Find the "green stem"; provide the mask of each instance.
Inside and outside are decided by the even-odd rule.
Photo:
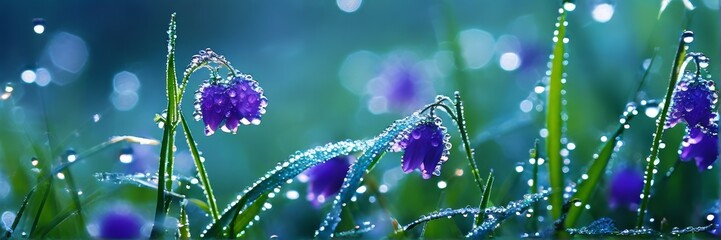
[[[664,100],[661,105],[661,111],[659,114],[656,124],[656,130],[653,137],[653,141],[651,149],[650,156],[646,159],[648,163],[645,171],[644,182],[644,186],[636,224],[636,228],[639,229],[643,227],[645,219],[645,215],[649,204],[651,187],[655,176],[654,171],[656,169],[658,157],[659,148],[661,141],[667,116],[668,109],[671,102],[676,83],[682,70],[681,65],[686,54],[687,44],[691,42],[686,42],[684,38],[690,34],[692,38],[693,33],[689,31],[684,31],[681,36],[674,61],[669,82]]]
[[[47,185],[47,187],[35,216],[30,231],[30,238],[33,238],[35,230],[38,224],[45,206],[45,204],[47,201],[49,194],[53,189],[51,188],[52,186],[53,181],[49,181]]]
[[[172,126],[167,126],[171,124],[166,123],[164,131],[161,149],[161,154],[159,167],[158,174],[158,186],[156,206],[156,210],[154,220],[154,224],[153,228],[151,232],[151,239],[160,238],[164,230],[161,229],[164,224],[165,220],[166,211],[165,210],[165,197],[166,185],[164,184],[166,177],[166,170],[167,160],[168,156],[172,156],[172,149],[168,149],[172,144],[174,136],[173,131],[174,130]]]
[[[477,165],[475,159],[473,155],[473,149],[471,148],[465,123],[463,102],[462,101],[459,92],[454,92],[455,98],[455,105],[457,117],[456,122],[458,126],[464,147],[466,154],[467,159],[476,183],[481,192],[485,192],[482,179],[481,179]]]
[[[491,170],[488,177],[481,200],[479,207],[479,213],[475,220],[475,223],[474,227],[480,226],[483,222],[485,218],[485,214],[483,212],[488,206],[489,201],[493,183],[495,178],[493,174],[493,171]]]
[[[198,172],[199,179],[203,187],[203,190],[205,194],[210,211],[211,215],[215,221],[219,220],[220,215],[210,182],[208,176],[196,145],[186,121],[183,115],[181,113],[180,117],[181,121],[188,145],[190,149],[192,155]]]
[[[538,193],[538,176],[539,160],[540,156],[539,151],[539,139],[536,139],[534,143],[534,147],[530,157],[534,159],[532,174],[532,180],[533,182],[531,186],[530,193],[534,194]],[[540,208],[538,202],[534,203],[532,208],[533,210],[531,223],[531,227],[533,232],[538,232],[538,220]]]

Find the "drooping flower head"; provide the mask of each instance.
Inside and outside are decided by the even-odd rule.
[[[137,239],[143,237],[141,230],[144,224],[143,218],[128,207],[120,205],[122,206],[115,206],[103,213],[98,222],[98,237],[102,239]]]
[[[682,161],[687,161],[694,160],[699,170],[703,171],[716,161],[719,153],[718,146],[718,126],[719,118],[716,112],[716,105],[718,97],[713,81],[703,79],[699,73],[686,72],[675,87],[668,117],[664,127],[669,129],[681,121],[686,123],[686,134],[679,150],[679,154]],[[708,62],[707,57],[697,54],[691,55]]]
[[[694,127],[689,130],[687,128],[687,133],[683,140],[681,150],[679,150],[680,157],[682,161],[687,161],[694,160],[700,172],[709,168],[709,166],[715,162],[719,154],[718,143],[718,125],[713,123],[710,127],[706,128],[698,126]],[[718,117],[714,121],[718,122]]]
[[[413,171],[419,169],[424,179],[430,179],[432,175],[440,176],[441,165],[447,161],[451,145],[449,140],[450,136],[447,132],[445,127],[442,126],[440,118],[434,117],[429,117],[414,128],[409,133],[405,134],[401,140],[394,147],[394,149],[400,149],[404,150],[401,163],[403,172],[408,173]]]
[[[640,202],[640,195],[642,192],[644,185],[642,172],[634,167],[627,167],[621,169],[614,174],[611,180],[609,188],[609,203],[612,208],[621,207],[627,208],[630,210],[635,210]]]
[[[267,105],[267,99],[264,95],[263,89],[259,87],[258,83],[249,75],[243,75],[241,74],[236,77],[230,77],[226,80],[215,79],[204,82],[196,93],[195,111],[194,115],[196,120],[202,119],[205,125],[205,134],[209,136],[213,134],[219,126],[222,131],[236,133],[239,124],[247,125],[252,124],[256,125],[260,124],[261,119],[261,115],[265,113],[265,108]]]
[[[307,198],[315,207],[319,206],[334,195],[340,191],[345,177],[350,167],[351,162],[355,161],[355,157],[349,155],[345,155],[333,158],[308,170],[306,173],[309,182]]]
[[[686,122],[689,127],[701,126],[708,127],[713,119],[715,106],[718,98],[713,81],[704,79],[694,73],[686,72],[682,78],[677,84],[675,88],[670,108],[668,114],[668,119],[665,124],[665,128],[671,128],[681,121]]]

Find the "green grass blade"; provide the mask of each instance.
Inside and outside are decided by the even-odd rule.
[[[219,218],[220,213],[219,212],[214,194],[206,171],[195,142],[185,119],[181,113],[180,118],[182,127],[192,156],[195,163],[196,168],[198,171],[199,180],[202,185],[204,194],[205,194],[211,215],[213,219],[217,221]]]
[[[187,202],[183,202],[185,203],[181,204],[180,213],[179,223],[178,234],[180,239],[191,239],[190,228],[187,212],[186,213]]]
[[[31,188],[31,189],[26,195],[21,205],[16,214],[12,224],[9,230],[5,232],[4,237],[3,235],[2,239],[9,239],[12,235],[19,223],[26,209],[28,203],[31,198],[37,189],[37,184],[35,187]]]
[[[479,209],[486,209],[488,206],[491,190],[492,192],[492,187],[495,177],[492,170],[491,172],[490,170],[489,175],[487,181],[484,188],[483,194],[481,200]],[[478,214],[476,218],[474,223],[475,225],[473,226],[477,226],[481,224],[485,219],[485,215],[483,214]]]
[[[265,194],[259,198],[251,205],[242,212],[242,214],[237,214],[233,221],[231,222],[230,226],[231,226],[230,230],[231,236],[242,237],[246,234],[245,230],[251,225],[249,225],[262,210],[268,198],[268,194]]]
[[[466,123],[464,113],[464,108],[463,103],[460,96],[460,94],[457,90],[454,95],[455,95],[455,108],[457,116],[456,121],[462,140],[467,159],[469,162],[469,166],[475,181],[480,191],[483,192],[485,191],[482,182],[475,158],[474,159],[473,152],[474,152],[470,145],[470,143],[466,127]]]
[[[63,210],[52,220],[46,225],[41,228],[38,232],[38,238],[44,238],[57,227],[73,216],[78,215],[80,210],[76,208],[72,207],[68,207]],[[81,203],[83,206],[87,206],[92,203],[99,199],[101,195],[101,192],[97,191],[93,193],[88,195]]]
[[[523,199],[512,202],[503,207],[491,207],[481,210],[478,214],[490,215],[491,217],[486,218],[483,223],[474,227],[465,237],[476,239],[485,237],[501,225],[501,223],[511,216],[515,216],[517,212],[521,212],[529,208],[532,204],[542,200],[548,196],[548,192],[541,192],[543,193],[531,194],[527,194],[523,196]]]
[[[539,139],[534,140],[534,147],[531,152],[529,157],[533,159],[532,179],[533,182],[530,187],[530,194],[534,194],[538,193],[538,173],[540,153],[539,150]],[[539,221],[540,209],[539,205],[537,202],[533,204],[532,209],[533,210],[532,215],[531,224],[531,228],[533,232],[538,232],[538,225]]]
[[[615,151],[619,138],[627,127],[627,125],[636,114],[636,110],[635,106],[628,106],[623,115],[622,122],[617,128],[613,135],[610,136],[605,143],[603,143],[600,151],[590,167],[583,176],[582,179],[587,178],[579,182],[576,193],[570,198],[579,200],[581,205],[579,207],[573,206],[570,209],[565,220],[564,227],[569,228],[574,227],[580,215],[585,209],[584,205],[588,204],[606,171],[607,166]]]
[[[648,164],[645,170],[644,182],[644,187],[642,193],[641,203],[639,209],[636,227],[638,229],[642,228],[645,220],[645,216],[648,206],[650,197],[651,185],[654,179],[654,170],[656,170],[659,149],[669,108],[676,83],[682,71],[682,63],[686,57],[687,45],[693,41],[693,33],[689,31],[684,31],[681,35],[675,57],[666,93],[664,99],[660,105],[661,112],[659,113],[656,125],[656,130],[653,136],[653,140],[650,155],[646,160]]]
[[[94,175],[98,181],[110,182],[116,184],[128,184],[154,190],[158,191],[159,185],[155,183],[154,179],[147,177],[144,175],[136,176],[131,174],[119,173],[109,173],[106,172],[102,173],[97,173]],[[181,201],[186,198],[184,195],[174,192],[165,189],[165,196],[166,200],[174,200]]]
[[[340,192],[333,202],[332,206],[321,225],[316,232],[316,238],[324,239],[328,239],[332,237],[336,227],[341,220],[341,216],[342,206],[349,202],[357,189],[361,183],[363,175],[369,171],[371,166],[374,166],[388,149],[395,138],[405,131],[414,127],[423,119],[419,114],[415,113],[411,116],[398,120],[377,137],[374,143],[367,149],[363,153],[351,166],[346,176]]]
[[[438,219],[445,219],[449,217],[460,215],[467,215],[471,214],[472,215],[479,214],[479,209],[477,208],[466,207],[466,208],[455,209],[451,210],[443,210],[434,212],[424,215],[408,224],[403,226],[402,229],[403,232],[409,231],[419,225]]]
[[[375,140],[346,140],[321,146],[291,155],[288,161],[278,164],[275,169],[269,172],[252,186],[248,188],[239,196],[238,200],[230,204],[220,216],[219,220],[215,221],[208,225],[201,235],[202,238],[223,238],[223,228],[229,225],[235,217],[236,214],[246,214],[240,211],[246,209],[257,201],[263,196],[277,188],[287,183],[287,180],[291,179],[306,170],[314,166],[324,162],[336,156],[347,155],[351,153],[366,150]]]
[[[67,169],[64,171],[65,181],[68,186],[71,197],[74,205],[77,211],[78,219],[78,223],[80,231],[81,236],[87,237],[85,229],[86,227],[85,220],[82,213],[82,206],[75,181],[70,169]]]
[[[548,158],[549,173],[551,192],[550,200],[552,208],[551,211],[553,219],[560,217],[563,203],[563,188],[564,182],[562,169],[563,165],[563,160],[561,156],[561,143],[563,123],[562,115],[563,113],[562,96],[564,73],[564,58],[566,41],[567,9],[559,8],[560,15],[558,20],[554,38],[554,44],[551,63],[548,90],[547,92],[548,96],[546,107],[547,107],[546,126],[548,133],[546,140],[546,151]],[[564,0],[562,5],[571,4],[569,0]]]
[[[172,13],[168,31],[168,49],[166,75],[166,93],[168,101],[167,112],[167,116],[164,122],[164,129],[160,157],[160,161],[158,174],[159,180],[157,195],[156,208],[154,219],[154,225],[151,232],[151,238],[160,238],[163,234],[164,230],[160,229],[163,225],[168,207],[165,203],[165,188],[170,189],[172,186],[172,182],[169,176],[172,176],[173,168],[173,151],[175,134],[176,116],[178,113],[178,105],[176,99],[177,82],[175,70],[175,57],[174,53],[176,37],[176,27],[175,14]]]
[[[197,206],[206,213],[209,214],[210,214],[210,209],[206,202],[202,200],[194,198],[187,198],[187,200],[191,202]]]
[[[45,193],[42,198],[41,202],[37,210],[31,226],[29,237],[31,238],[35,237],[35,230],[38,225],[44,209],[48,198],[51,191],[53,191],[52,186],[53,181],[48,181],[47,186]]]

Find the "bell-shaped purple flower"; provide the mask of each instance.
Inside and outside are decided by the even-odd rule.
[[[102,239],[137,239],[143,237],[141,231],[144,224],[143,218],[129,208],[124,206],[117,206],[104,213],[100,218],[98,222],[98,237]]]
[[[437,118],[433,121],[426,121],[418,125],[397,144],[394,148],[399,148],[404,150],[401,163],[402,170],[406,173],[419,169],[424,179],[429,179],[433,175],[440,175],[441,165],[447,161],[451,145],[449,141],[450,136],[446,133],[446,129],[440,125],[440,119]]]
[[[309,184],[307,198],[315,207],[319,206],[331,197],[339,192],[342,186],[345,177],[350,167],[351,162],[355,161],[355,157],[348,155],[344,155],[333,158],[308,170],[306,173]]]
[[[682,121],[686,122],[689,127],[694,127],[697,125],[706,127],[710,125],[711,121],[714,117],[714,107],[718,97],[715,91],[714,81],[705,80],[695,74],[687,71],[682,78],[677,84],[675,88],[670,108],[668,114],[668,119],[665,124],[665,128],[670,128]]]
[[[709,168],[709,166],[715,162],[719,155],[718,142],[718,126],[714,123],[710,128],[694,127],[687,131],[687,134],[684,138],[681,149],[679,152],[681,160],[686,161],[694,160],[700,172]],[[717,117],[715,121],[718,121]]]
[[[612,208],[620,207],[624,207],[630,210],[635,210],[640,202],[640,195],[642,192],[644,185],[644,179],[641,171],[632,167],[628,167],[616,172],[612,177],[609,188],[609,203]]]
[[[263,89],[259,87],[258,83],[248,75],[242,75],[225,81],[217,80],[204,82],[196,93],[195,114],[195,119],[198,120],[202,119],[205,125],[205,134],[209,136],[213,134],[219,126],[223,131],[235,133],[239,124],[247,125],[252,124],[256,125],[260,124],[261,115],[265,113],[267,104],[267,99],[264,95]]]

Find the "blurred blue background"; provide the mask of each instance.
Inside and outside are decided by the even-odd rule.
[[[117,134],[161,139],[162,132],[152,119],[166,107],[164,86],[167,24],[171,13],[177,12],[178,34],[176,56],[179,73],[197,51],[209,47],[225,56],[236,68],[258,80],[270,102],[260,126],[241,126],[236,135],[220,133],[205,138],[200,121],[191,123],[220,206],[224,206],[240,192],[293,152],[344,139],[373,138],[394,120],[433,100],[436,94],[451,95],[457,89],[464,96],[470,136],[483,177],[490,168],[498,174],[492,201],[499,205],[527,193],[528,167],[521,174],[515,171],[518,164],[528,164],[528,152],[544,123],[543,103],[545,95],[533,92],[546,73],[560,1],[372,1],[350,0],[324,1],[130,1],[113,3],[94,1],[0,1],[0,82],[13,84],[12,96],[0,102],[3,111],[0,144],[0,213],[14,213],[36,177],[30,159],[37,156],[46,165],[60,164],[55,157],[40,157],[37,148],[53,147],[56,155],[68,147],[80,152]],[[600,144],[600,137],[614,130],[627,101],[661,99],[665,90],[679,34],[684,27],[697,33],[691,51],[705,52],[711,59],[709,71],[715,80],[719,75],[719,2],[712,0],[690,1],[695,9],[674,0],[660,13],[661,1],[590,1],[580,1],[569,17],[567,83],[568,138],[577,146],[570,154],[568,184],[579,177]],[[360,195],[354,218],[376,224],[382,234],[392,227],[379,201],[384,201],[389,213],[403,224],[437,208],[475,206],[481,194],[475,190],[454,124],[445,119],[455,146],[441,176],[424,182],[418,173],[404,175],[400,169],[400,154],[388,154],[368,177],[387,189],[379,200],[369,192]],[[111,148],[73,167],[75,180],[84,192],[102,191],[104,197],[84,210],[91,222],[106,206],[129,204],[148,220],[153,217],[155,192],[95,181],[93,172],[157,172],[158,147],[132,146],[135,155],[131,164],[119,162],[119,155],[126,145]],[[659,184],[651,208],[653,218],[667,219],[670,226],[700,225],[708,208],[719,199],[718,168],[700,174],[692,164],[681,163],[668,182]],[[252,234],[260,238],[274,235],[311,237],[324,212],[304,201],[306,185],[296,182],[283,189]],[[633,122],[608,172],[627,166],[641,168],[650,146],[655,121],[643,114]],[[581,221],[610,216],[629,226],[636,212],[623,209],[607,210],[605,186],[595,193],[599,197]],[[445,236],[469,230],[469,220],[455,219],[429,224],[427,236]],[[668,132],[661,171],[665,172],[675,160],[683,131],[680,127]],[[194,167],[183,138],[179,134],[177,173],[192,177]],[[190,212],[195,234],[209,221],[196,207]],[[656,56],[640,95],[633,96],[645,69]],[[189,91],[193,92],[207,76],[202,70],[192,77]],[[183,99],[183,113],[192,114],[192,92]],[[68,197],[59,190],[53,208],[61,209]],[[526,231],[522,221],[517,224],[505,231]],[[461,61],[454,60],[454,44],[459,44]],[[194,188],[190,195],[203,200],[202,193]]]

